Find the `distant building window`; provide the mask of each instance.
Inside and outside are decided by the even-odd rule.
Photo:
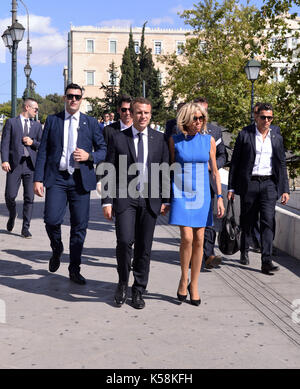
[[[163,74],[160,72],[158,72],[158,78],[160,87],[161,86],[163,85]]]
[[[135,41],[134,44],[135,53],[138,54],[140,53],[140,45],[139,41]]]
[[[116,54],[117,52],[117,41],[115,40],[110,40],[109,43],[109,52],[112,54]]]
[[[162,52],[162,42],[158,41],[156,41],[154,45],[154,52],[156,55],[160,55]]]
[[[295,37],[293,37],[291,41],[292,46],[292,50],[293,49],[297,48],[298,43],[298,39]]]
[[[116,74],[109,74],[109,85],[114,86],[118,86],[118,78]]]
[[[86,48],[88,53],[94,53],[94,40],[88,39],[86,42]]]
[[[176,53],[177,55],[181,55],[183,54],[184,42],[182,41],[177,41],[176,44]]]
[[[91,86],[95,85],[95,76],[94,78],[95,72],[93,71],[86,71],[86,85]]]
[[[92,105],[89,103],[87,103],[86,108],[86,112],[89,112],[93,110]]]
[[[200,52],[204,53],[204,55],[207,51],[207,43],[205,41],[201,41],[199,45],[199,48]]]

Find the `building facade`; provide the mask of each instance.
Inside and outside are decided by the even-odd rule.
[[[86,26],[77,27],[71,26],[70,34],[71,52],[71,76],[70,80],[84,87],[85,91],[85,97],[103,97],[103,92],[99,89],[102,83],[106,85],[110,83],[108,69],[113,60],[119,71],[118,76],[121,77],[120,68],[124,51],[128,45],[130,28],[117,28],[113,27],[109,28],[85,27]],[[160,55],[176,53],[177,55],[181,54],[182,47],[185,43],[188,30],[180,29],[158,29],[145,28],[145,46],[152,49],[153,59],[156,68],[159,69],[162,83],[166,77],[166,70],[164,65],[157,60]],[[132,30],[136,53],[139,53],[140,43],[141,45],[142,28],[133,28]],[[83,112],[87,112],[90,108],[88,102],[84,100],[81,108]],[[65,83],[68,76],[68,71],[64,70]],[[117,83],[120,81],[118,77]]]

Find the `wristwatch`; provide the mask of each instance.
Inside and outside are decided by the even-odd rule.
[[[89,161],[93,162],[94,160],[92,153],[89,153],[88,161]]]

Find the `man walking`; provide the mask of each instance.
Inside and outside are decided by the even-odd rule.
[[[281,204],[286,205],[289,199],[289,189],[283,140],[280,134],[272,130],[270,126],[273,119],[273,107],[267,103],[263,103],[259,106],[255,127],[244,128],[239,134],[236,141],[232,157],[228,185],[228,200],[233,199],[235,194],[240,195],[241,205],[240,223],[242,231],[241,238],[241,252],[240,261],[242,265],[249,265],[249,259],[248,255],[251,232],[257,218],[258,213],[260,214],[261,258],[262,263],[261,270],[263,274],[272,274],[272,272],[279,270],[279,267],[274,265],[272,261],[272,246],[275,228],[275,208],[277,199],[281,196]]]
[[[42,137],[42,127],[40,123],[32,120],[36,115],[38,111],[38,104],[36,100],[28,97],[23,103],[22,108],[22,112],[18,117],[7,120],[2,133],[1,148],[2,168],[7,174],[6,180],[5,197],[6,205],[9,212],[9,218],[7,224],[7,231],[11,232],[14,227],[16,215],[16,198],[22,180],[24,190],[23,219],[21,234],[24,238],[31,238],[32,236],[29,230],[32,214],[34,197],[33,184],[33,177],[36,160],[37,151]]]
[[[106,198],[102,199],[104,217],[111,221],[114,212],[116,219],[116,229],[117,243],[116,252],[119,281],[115,294],[115,301],[118,307],[124,304],[127,298],[129,277],[131,268],[132,248],[134,243],[134,250],[132,266],[134,281],[132,287],[132,304],[134,308],[141,309],[146,306],[142,296],[148,282],[150,263],[150,257],[154,231],[157,217],[160,213],[164,214],[168,211],[167,200],[162,201],[162,185],[164,178],[159,173],[157,197],[153,193],[155,191],[152,174],[152,168],[153,164],[159,165],[163,163],[169,164],[169,155],[168,146],[163,134],[149,128],[152,106],[150,101],[144,98],[137,98],[131,102],[131,114],[133,118],[133,126],[121,132],[115,133],[109,144],[106,162],[112,164],[116,170],[116,198]],[[135,162],[139,164],[138,170],[134,175],[132,167]],[[126,160],[128,168],[124,170],[124,160]],[[128,194],[124,197],[124,189]]]
[[[99,126],[97,120],[79,112],[82,99],[82,88],[76,84],[69,84],[66,88],[64,97],[65,105],[65,111],[55,115],[51,115],[47,118],[37,159],[34,181],[34,192],[41,197],[45,194],[42,186],[46,186],[46,193],[44,219],[51,246],[53,253],[49,263],[49,272],[56,272],[60,265],[60,258],[63,251],[63,246],[61,236],[61,226],[66,210],[67,203],[69,203],[71,229],[70,234],[70,257],[69,274],[71,281],[80,284],[85,284],[85,279],[80,273],[81,255],[88,225],[90,200],[90,191],[96,189],[96,176],[94,170],[94,165],[104,160],[106,153],[106,146],[102,135],[99,130]]]

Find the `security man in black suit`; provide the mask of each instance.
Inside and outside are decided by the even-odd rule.
[[[241,251],[240,262],[244,265],[250,264],[248,254],[251,231],[259,213],[260,218],[262,274],[272,274],[272,272],[279,270],[279,267],[274,265],[272,261],[272,245],[274,236],[275,224],[275,208],[277,199],[281,196],[281,204],[286,205],[289,199],[289,187],[283,141],[281,135],[273,131],[270,127],[273,117],[273,108],[271,104],[263,103],[258,107],[258,113],[257,122],[251,126],[242,130],[239,134],[236,141],[232,157],[229,175],[228,190],[228,200],[233,199],[235,194],[240,195],[241,210],[240,221],[242,231],[241,238]]]
[[[42,127],[40,123],[32,120],[36,115],[38,111],[38,104],[36,100],[31,98],[26,98],[22,106],[22,111],[20,115],[14,118],[8,119],[5,124],[2,134],[1,147],[2,169],[7,173],[5,193],[5,197],[6,205],[9,211],[9,218],[7,224],[7,229],[10,233],[14,227],[16,215],[16,199],[21,182],[23,182],[24,192],[23,217],[23,222],[21,234],[24,238],[31,238],[32,236],[29,230],[32,214],[34,197],[33,184],[33,178],[38,148],[40,144],[42,136]]]

